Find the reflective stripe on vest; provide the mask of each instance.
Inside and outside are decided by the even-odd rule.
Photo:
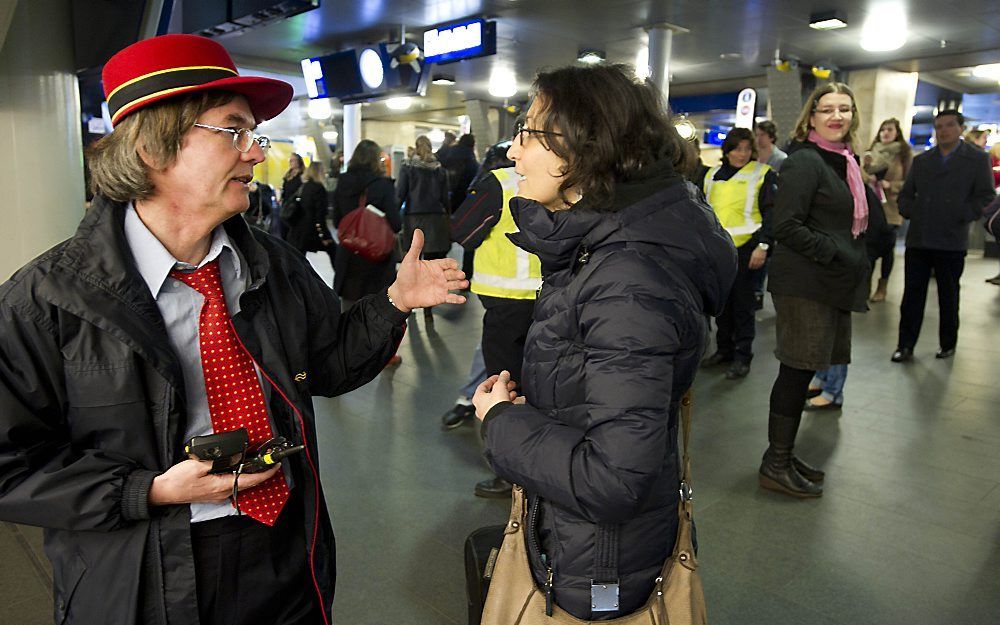
[[[509,208],[509,201],[517,194],[517,180],[513,168],[502,168],[491,172],[501,184],[503,204],[500,219],[480,246],[476,249],[471,289],[475,294],[510,299],[535,299],[537,291],[541,285],[541,269],[538,257],[517,247],[505,235],[518,231]]]
[[[766,173],[771,169],[768,165],[753,161],[742,168],[728,180],[722,181],[713,180],[721,166],[714,167],[706,174],[704,182],[705,195],[723,226],[733,239],[735,245],[739,247],[749,241],[754,233],[761,227],[762,219],[758,204],[759,193],[764,181]]]

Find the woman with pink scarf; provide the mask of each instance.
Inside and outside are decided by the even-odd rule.
[[[792,454],[809,384],[815,373],[834,365],[850,363],[851,348],[851,312],[865,312],[869,270],[864,237],[868,229],[869,205],[861,168],[853,147],[860,117],[850,87],[839,82],[820,85],[809,97],[797,121],[788,157],[783,164],[773,211],[773,232],[776,243],[769,275],[769,287],[776,310],[777,356],[781,366],[770,396],[769,444],[758,473],[760,486],[795,497],[817,497],[821,495],[824,472],[809,465]]]

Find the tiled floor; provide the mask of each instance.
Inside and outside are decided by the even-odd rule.
[[[766,441],[767,401],[777,367],[773,355],[773,311],[768,304],[759,316],[757,358],[747,379],[727,382],[720,371],[702,372],[697,380],[693,454],[700,556],[711,622],[724,625],[784,624],[995,625],[1000,619],[1000,417],[997,372],[1000,367],[1000,288],[982,283],[997,272],[997,259],[969,259],[964,279],[959,353],[953,360],[935,361],[937,308],[932,287],[924,333],[913,362],[902,366],[888,362],[895,340],[902,275],[901,258],[891,280],[889,301],[854,319],[854,353],[843,412],[805,415],[798,445],[801,456],[829,471],[824,498],[800,502],[758,489],[755,472]],[[337,625],[452,625],[466,622],[462,546],[465,535],[479,526],[503,522],[508,504],[473,498],[472,485],[487,476],[472,427],[442,433],[438,419],[452,404],[478,338],[482,310],[474,300],[464,307],[437,311],[433,330],[417,315],[400,350],[404,364],[348,396],[318,400],[323,478],[337,533],[339,582],[334,609]],[[0,525],[0,625],[51,624],[44,572],[37,565],[37,531]]]

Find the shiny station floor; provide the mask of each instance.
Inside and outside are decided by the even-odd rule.
[[[891,279],[889,300],[854,318],[854,353],[842,412],[806,413],[799,437],[799,455],[829,472],[823,498],[800,502],[758,488],[755,473],[765,445],[768,397],[775,374],[773,314],[769,301],[758,315],[757,357],[747,379],[726,381],[721,370],[701,371],[696,383],[693,465],[700,558],[711,623],[727,625],[996,624],[1000,618],[1000,392],[998,388],[1000,289],[983,281],[997,272],[998,260],[971,257],[962,280],[962,325],[956,358],[936,361],[937,305],[932,285],[923,335],[912,364],[891,364],[902,284],[902,257]],[[438,417],[452,405],[479,336],[482,310],[474,297],[466,306],[436,309],[433,329],[415,314],[400,351],[404,363],[353,393],[334,399],[317,398],[323,479],[338,539],[338,582],[333,621],[338,625],[459,625],[467,622],[462,547],[467,533],[480,526],[504,522],[508,502],[474,498],[473,483],[488,476],[472,426],[442,433]],[[0,523],[0,625],[51,624],[49,577],[38,530]],[[317,259],[319,271],[329,277],[329,264]]]

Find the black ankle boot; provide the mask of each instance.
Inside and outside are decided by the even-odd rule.
[[[811,482],[818,484],[823,482],[825,478],[825,472],[810,465],[793,455],[792,458],[792,465],[797,472]]]
[[[778,445],[772,444],[764,454],[759,471],[759,483],[761,487],[788,495],[793,497],[804,498],[818,497],[822,495],[822,486],[812,482],[801,475],[792,464],[792,448]]]

